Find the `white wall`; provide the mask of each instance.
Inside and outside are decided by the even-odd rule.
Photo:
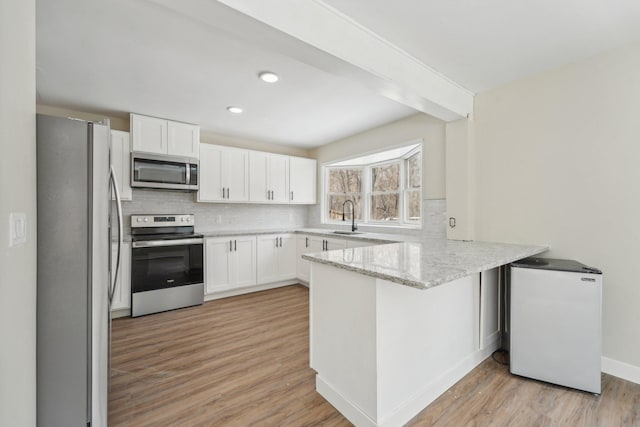
[[[276,153],[295,156],[308,157],[309,151],[304,148],[281,145],[251,140],[212,133],[205,130],[201,130],[201,142],[249,149]],[[105,113],[87,112],[75,110],[57,106],[37,104],[37,113],[60,117],[72,117],[90,121],[99,121],[106,117],[110,118],[110,125],[111,129],[130,132],[130,122],[128,114],[120,115]]]
[[[35,426],[36,418],[36,189],[35,156],[35,0],[0,0],[0,142],[2,154],[0,158],[0,271],[2,275],[0,282],[0,426]],[[22,212],[27,214],[28,243],[24,245],[8,248],[9,212]]]
[[[318,159],[318,165],[334,160],[346,158],[373,151],[379,151],[421,138],[424,140],[423,147],[423,199],[443,199],[445,195],[445,122],[422,113],[418,113],[409,117],[321,146],[311,152],[311,157]],[[320,187],[322,180],[320,166],[318,170],[319,195],[321,194]]]
[[[475,111],[476,175],[476,237],[480,240],[550,244],[553,250],[547,256],[575,259],[604,270],[603,307],[603,352],[605,356],[640,368],[640,281],[636,267],[640,258],[640,45],[634,45],[512,83],[476,96]]]

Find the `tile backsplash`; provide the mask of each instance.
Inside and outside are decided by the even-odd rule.
[[[358,224],[360,231],[365,231],[384,233],[410,235],[414,235],[417,233],[426,238],[446,238],[446,199],[423,200],[422,212],[424,217],[423,226],[421,230],[410,229],[394,227],[374,226]],[[331,225],[321,224],[321,209],[320,205],[308,206],[308,219],[307,223],[308,227],[317,228],[336,228],[336,225]],[[350,223],[344,226],[348,227]]]
[[[122,203],[125,231],[125,236],[130,235],[130,216],[142,214],[195,214],[196,231],[201,233],[221,230],[264,229],[301,228],[307,226],[307,205],[274,205],[252,204],[210,203],[196,203],[196,193],[172,191],[133,189],[133,201],[126,201]]]
[[[245,230],[296,228],[312,227],[317,228],[335,228],[335,226],[322,225],[320,221],[320,205],[276,205],[256,204],[200,203],[196,202],[196,193],[172,191],[133,189],[133,200],[122,203],[125,233],[125,237],[130,236],[130,216],[145,214],[195,214],[196,231],[201,233],[230,230]],[[446,238],[446,202],[443,198],[436,200],[424,200],[423,205],[424,221],[422,230],[368,226],[360,225],[360,230],[396,234],[414,234],[418,231],[423,237],[436,238]]]

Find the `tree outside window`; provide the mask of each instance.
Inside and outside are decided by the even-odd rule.
[[[356,220],[362,220],[362,211],[361,207],[362,195],[362,184],[363,172],[362,168],[329,168],[328,189],[327,199],[328,205],[327,218],[332,221],[337,220],[341,220],[343,216],[343,205],[346,210],[345,217],[351,219],[352,211],[351,203],[344,206],[345,200],[351,200],[354,206],[355,216]]]
[[[421,153],[417,152],[405,160],[406,164],[405,170],[406,174],[405,207],[405,221],[412,222],[418,222],[421,218],[421,185],[422,181],[421,170],[422,162]]]
[[[399,218],[400,184],[400,165],[398,161],[393,163],[374,166],[370,167],[371,175],[371,188],[372,188],[370,200],[370,219],[372,222],[385,221],[392,221],[397,222]]]
[[[343,220],[343,207],[346,221],[352,218],[352,209],[350,204],[344,205],[345,201],[350,200],[354,203],[355,218],[359,223],[384,224],[414,227],[421,225],[421,201],[422,167],[421,144],[414,144],[337,162],[323,167],[326,196],[323,200],[324,215],[322,220],[331,224]]]

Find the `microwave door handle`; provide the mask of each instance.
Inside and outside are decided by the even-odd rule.
[[[188,162],[186,165],[186,182],[185,180],[186,185],[190,185],[191,178],[190,174],[191,170],[191,166]]]

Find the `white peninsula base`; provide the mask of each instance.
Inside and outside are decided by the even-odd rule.
[[[407,422],[492,353],[499,346],[498,295],[498,268],[454,280],[445,284],[422,290],[319,263],[312,263],[310,293],[310,364],[316,372],[316,390],[356,426],[400,426]]]

